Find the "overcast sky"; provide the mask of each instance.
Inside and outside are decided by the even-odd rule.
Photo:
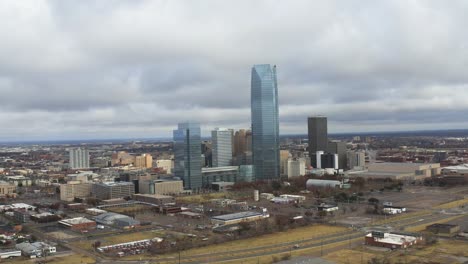
[[[206,136],[213,127],[248,128],[250,123],[250,71],[253,64],[277,64],[280,109],[280,134],[307,133],[306,116],[322,114],[328,116],[330,133],[349,132],[468,128],[468,1],[374,1],[251,1],[136,0],[120,1],[74,1],[0,0],[0,140],[75,139],[158,137],[171,136],[178,122],[189,120],[199,121]]]

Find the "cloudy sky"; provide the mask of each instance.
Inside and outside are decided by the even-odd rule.
[[[14,140],[161,137],[170,136],[178,121],[193,120],[200,122],[205,133],[215,127],[248,128],[250,121],[250,71],[253,64],[269,63],[277,65],[279,84],[281,134],[306,133],[306,116],[319,114],[328,116],[330,133],[349,132],[460,128],[468,128],[468,15],[468,1],[373,1],[256,1],[180,0],[76,1],[0,0],[0,141]]]

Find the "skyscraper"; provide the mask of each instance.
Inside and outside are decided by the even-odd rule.
[[[213,167],[231,166],[232,156],[232,130],[227,129],[223,128],[217,128],[211,132],[212,136],[212,161]]]
[[[269,64],[263,64],[259,65],[254,65],[252,69],[251,80],[251,107],[252,129],[252,147],[254,171],[255,180],[274,179],[278,179],[280,175],[279,142],[278,98],[276,66],[271,67]]]
[[[79,148],[74,148],[69,150],[69,167],[72,169],[79,169],[88,168],[90,167],[89,163],[90,159],[89,156],[89,152],[87,149]]]
[[[317,151],[327,151],[328,136],[327,131],[327,118],[323,116],[317,116],[313,117],[308,117],[308,133],[309,155],[311,159],[311,165],[315,168],[317,167],[316,154]]]
[[[201,133],[199,124],[195,123],[178,123],[178,129],[173,131],[174,147],[174,157],[175,161],[174,168],[174,175],[182,179],[184,184],[184,188],[194,190],[202,187],[201,160]]]

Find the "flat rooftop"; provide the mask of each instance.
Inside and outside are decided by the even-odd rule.
[[[246,218],[250,217],[261,216],[264,214],[257,212],[252,211],[248,211],[246,212],[241,212],[230,214],[223,215],[212,217],[212,219],[224,221],[225,221],[240,219]]]
[[[382,238],[374,237],[375,241],[383,243],[398,245],[402,245],[406,242],[411,242],[409,243],[416,241],[417,239],[416,237],[407,235],[390,233],[384,233],[384,238]],[[372,233],[370,233],[365,236],[367,237],[372,237]]]
[[[165,199],[174,198],[171,196],[164,195],[158,194],[135,194],[132,196],[137,197],[146,197],[160,199]]]
[[[63,224],[68,226],[80,224],[87,223],[91,223],[96,222],[83,217],[76,217],[78,218],[66,219],[59,221],[60,224]]]

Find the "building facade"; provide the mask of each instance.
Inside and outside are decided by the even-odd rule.
[[[332,142],[328,142],[328,152],[333,154],[337,154],[338,156],[338,168],[341,169],[345,169],[347,166],[347,150],[346,143],[344,142],[334,141]]]
[[[69,183],[60,185],[60,199],[63,201],[73,201],[75,197],[76,198],[81,198],[81,199],[90,197],[91,193],[91,183],[71,182]]]
[[[309,156],[311,159],[311,165],[315,168],[317,168],[317,159],[315,155],[317,151],[327,151],[328,143],[327,117],[321,116],[308,117],[308,140]]]
[[[151,155],[149,154],[141,154],[143,155],[136,156],[135,159],[135,167],[140,168],[152,168],[153,159]]]
[[[122,198],[127,197],[131,197],[135,192],[135,185],[130,182],[105,182],[103,183],[96,183],[92,185],[92,192],[93,196],[99,199],[104,200]]]
[[[254,65],[252,69],[251,80],[251,107],[252,129],[252,147],[254,172],[256,180],[273,179],[278,179],[280,175],[279,142],[279,128],[278,105],[278,92],[277,83],[276,66],[271,67],[269,64],[264,64],[260,65]]]
[[[184,192],[183,187],[183,181],[179,180],[164,180],[160,179],[158,180],[149,180],[139,181],[139,192],[142,194],[149,194],[170,195],[176,195]]]
[[[287,163],[287,174],[288,178],[296,177],[300,176],[304,176],[306,172],[305,168],[306,166],[305,160],[302,158],[290,158]]]
[[[78,169],[89,168],[90,166],[90,161],[89,152],[87,149],[81,148],[74,148],[69,150],[69,165],[71,169]]]
[[[363,168],[365,167],[365,152],[363,151],[351,151],[347,152],[347,167],[348,169],[352,169],[356,167]]]
[[[233,146],[232,139],[233,135],[231,130],[224,128],[217,128],[211,132],[212,140],[212,166],[217,167],[230,166],[232,161],[232,144]]]
[[[14,184],[4,181],[0,181],[0,196],[14,196],[16,192],[16,187]]]
[[[178,123],[178,129],[173,131],[174,147],[175,160],[174,169],[174,175],[182,179],[184,183],[184,188],[189,189],[200,189],[202,186],[202,180],[201,169],[202,165],[201,154],[201,133],[199,124],[195,123]]]
[[[226,167],[207,168],[203,168],[202,171],[203,186],[208,188],[214,182],[236,182],[238,181],[239,173],[239,167],[237,166],[224,166]]]

